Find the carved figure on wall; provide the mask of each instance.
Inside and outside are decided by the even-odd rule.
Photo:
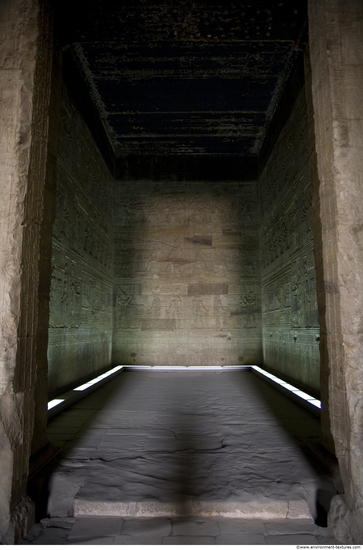
[[[219,272],[225,273],[229,271],[228,265],[229,259],[229,254],[227,251],[219,250],[214,250],[214,262]]]
[[[102,294],[99,289],[95,289],[94,298],[92,304],[92,312],[103,311],[105,310],[104,302]]]
[[[83,282],[82,287],[82,308],[88,309],[90,305],[90,285],[85,282]]]
[[[240,306],[237,312],[242,313],[241,318],[242,328],[255,328],[256,326],[255,313],[259,300],[258,296],[254,290],[249,290],[248,292],[240,296]]]
[[[208,201],[206,202],[204,197],[201,198],[196,200],[195,199],[192,205],[192,210],[191,215],[199,224],[204,225],[208,225],[212,222],[213,218],[211,212]]]
[[[244,323],[243,328],[256,328],[257,326],[256,320],[255,313],[254,311],[247,311],[246,315],[244,317]]]
[[[184,201],[181,197],[176,197],[171,199],[168,204],[166,208],[166,217],[165,221],[168,223],[182,223],[184,220]]]
[[[148,251],[135,251],[134,253],[133,264],[133,270],[136,274],[145,273],[149,268],[150,264],[152,260],[152,255],[153,254]]]
[[[297,328],[302,326],[301,325],[302,302],[301,297],[301,285],[300,276],[298,275],[293,277],[292,282],[292,326]]]
[[[270,309],[269,306],[270,303],[269,296],[267,289],[263,290],[263,308],[262,312],[265,313],[267,313],[269,310]]]
[[[82,302],[81,289],[81,279],[73,277],[71,281],[71,304],[72,302],[71,310],[71,328],[79,328],[81,321],[81,306]]]
[[[93,228],[92,223],[88,222],[86,227],[85,234],[84,249],[88,254],[92,255],[93,247]]]
[[[291,285],[290,283],[286,283],[284,286],[284,304],[285,308],[287,308],[291,307]]]
[[[51,289],[50,300],[51,304],[50,313],[50,326],[54,328],[62,328],[65,326],[64,317],[62,314],[61,300],[64,290],[64,270],[63,270],[56,266],[55,265],[52,272],[51,285]]]
[[[129,279],[133,276],[132,269],[132,256],[130,255],[126,255],[128,256],[123,256],[120,267],[119,276],[121,278]]]
[[[209,314],[208,310],[205,306],[202,298],[200,297],[195,297],[193,300],[193,310],[194,324],[195,328],[205,328],[206,324],[206,318]]]
[[[275,311],[280,310],[281,306],[280,291],[280,287],[276,284],[274,284],[272,288],[272,299],[270,303],[270,310]]]
[[[68,290],[69,282],[69,275],[68,264],[66,261],[64,269],[64,279],[61,297],[61,307],[62,317],[65,316],[65,318],[68,318],[69,304],[69,294]]]
[[[149,197],[143,206],[144,217],[145,221],[149,224],[160,223],[161,221],[161,214],[160,209],[161,202],[158,197]]]
[[[228,308],[224,307],[220,296],[215,296],[213,300],[213,315],[215,322],[216,329],[217,328],[223,328],[224,324],[224,313],[228,311]]]
[[[166,311],[167,317],[171,319],[178,319],[181,317],[182,313],[182,300],[180,296],[174,296],[170,299],[170,303],[169,306]]]
[[[135,200],[131,199],[124,199],[119,203],[118,212],[118,224],[122,227],[132,227],[134,224],[134,214],[136,207],[137,209],[137,204]]]
[[[196,268],[196,272],[207,272],[212,273],[214,270],[213,251],[209,249],[205,249],[201,247],[196,247],[191,249],[191,256],[192,260],[198,264],[198,267]]]
[[[160,318],[161,312],[161,301],[159,297],[154,297],[151,306],[147,311],[146,309],[146,313],[150,315],[154,318]]]
[[[246,277],[250,278],[254,277],[258,278],[259,273],[257,261],[253,261],[250,257],[250,253],[247,254],[241,253],[240,254],[239,262],[242,263],[241,267],[242,273],[239,279],[239,282],[243,284],[244,280]]]
[[[256,306],[258,302],[257,293],[252,290],[251,290],[246,294],[242,295],[240,298],[240,304],[242,308],[244,308],[252,306]]]
[[[122,328],[139,328],[139,320],[137,317],[136,305],[135,301],[134,296],[118,296],[118,306],[119,314],[118,312],[119,326]]]

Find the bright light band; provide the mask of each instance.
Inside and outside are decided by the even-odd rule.
[[[104,379],[123,368],[122,366],[117,366],[103,374],[76,388],[75,387],[73,391],[83,391],[88,388],[95,384]]]
[[[264,376],[270,379],[277,384],[296,395],[302,399],[315,406],[316,407],[321,409],[321,401],[315,398],[282,380],[257,366],[251,366],[252,369],[260,373]]]
[[[52,401],[48,402],[47,407],[48,411],[49,410],[63,402],[64,402],[64,399],[53,399]]]
[[[252,369],[259,373],[263,376],[270,379],[274,382],[317,408],[321,409],[321,401],[302,391],[297,388],[257,366],[240,366],[236,365],[220,366],[151,366],[133,365],[123,366],[119,365],[110,370],[78,387],[74,388],[73,391],[79,392],[83,391],[122,369],[139,370],[169,371],[178,370],[193,371],[191,370],[212,371],[234,370],[233,369],[239,370]],[[50,410],[66,400],[64,399],[54,399],[48,403],[47,409]]]

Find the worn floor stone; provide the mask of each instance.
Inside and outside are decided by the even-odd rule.
[[[118,544],[114,542],[116,537],[99,537],[97,538],[90,539],[86,539],[78,540],[80,539],[75,539],[70,542],[70,544],[75,545],[109,545]]]
[[[262,535],[254,534],[247,535],[239,534],[230,534],[228,535],[221,535],[216,537],[216,544],[221,545],[265,545],[265,537],[261,534]]]
[[[285,535],[289,534],[302,533],[309,534],[316,533],[318,526],[309,522],[302,521],[298,522],[287,522],[283,520],[275,520],[270,522],[265,522],[265,527],[268,535]]]
[[[208,518],[180,518],[173,520],[173,528],[172,530],[173,536],[184,535],[194,536],[211,535],[219,535],[221,531],[218,521]]]
[[[163,539],[163,544],[172,545],[211,545],[216,544],[215,538],[208,536],[175,536],[173,537],[168,537]]]
[[[74,513],[78,518],[86,515],[153,516],[223,516],[268,519],[292,517],[313,521],[318,491],[334,491],[330,480],[313,461],[304,442],[319,441],[319,420],[249,372],[203,373],[145,373],[126,372],[50,421],[49,438],[58,438],[57,429],[79,427],[73,438],[65,444],[49,484],[49,515],[64,516]]]
[[[74,532],[77,536],[70,536],[70,525],[63,521],[63,527],[55,528],[51,526],[53,520],[34,526],[28,535],[20,544],[53,545],[99,545],[103,544],[112,545],[145,545],[178,544],[259,545],[311,544],[328,545],[337,545],[338,541],[334,537],[330,529],[313,525],[311,534],[306,533],[306,522],[302,520],[277,520],[268,522],[223,518],[219,518],[217,522],[221,534],[215,534],[215,519],[195,517],[185,518],[156,519],[144,518],[123,518],[121,535],[114,535],[113,521],[115,518],[101,518],[109,528],[109,532],[104,528],[96,532],[94,528],[91,534],[89,528],[90,522],[94,521],[95,525],[101,525],[100,518],[84,518],[88,521],[79,522]],[[267,534],[266,526],[270,533],[280,531],[285,533],[274,535]],[[166,536],[162,536],[165,531],[170,533]]]
[[[70,540],[78,537],[80,538],[84,538],[86,533],[88,538],[114,535],[120,535],[122,528],[122,518],[106,517],[102,518],[77,518],[71,530],[69,537]]]
[[[77,521],[77,519],[73,517],[67,517],[65,518],[45,518],[41,520],[41,526],[45,528],[53,527],[57,528],[68,529],[70,530],[75,522]]]
[[[261,520],[246,520],[227,518],[219,518],[218,523],[220,530],[221,535],[227,534],[231,535],[240,534],[247,535],[260,534],[267,535],[268,533],[266,528],[266,524]],[[288,523],[284,519],[283,523]],[[312,525],[313,528],[317,526]]]
[[[27,544],[36,545],[61,545],[66,544],[67,538],[68,540],[69,531],[63,528],[59,528],[49,527],[44,530],[36,537],[31,539]]]
[[[72,414],[87,410],[87,421],[56,459],[49,485],[49,518],[42,519],[42,526],[35,526],[22,544],[303,544],[337,543],[330,530],[316,525],[311,517],[303,519],[288,518],[288,511],[309,504],[312,514],[319,489],[332,489],[331,480],[313,461],[305,445],[319,439],[319,420],[252,374],[248,373],[192,373],[124,374],[59,415],[50,424],[49,438],[56,434],[55,427],[73,426],[84,415]],[[254,508],[259,517],[228,517],[221,515],[210,517],[193,512],[198,506],[202,510],[232,509],[236,506]],[[94,507],[99,506],[103,515],[70,517],[77,501],[84,502],[84,493]],[[155,504],[164,509],[164,517],[147,517],[131,515],[138,498],[149,514]],[[117,504],[129,507],[126,516],[110,517],[105,515],[105,508]],[[266,517],[266,503],[272,501],[286,513],[284,517],[276,518]],[[198,441],[219,440],[218,449],[198,449]],[[130,495],[134,501],[119,501],[115,500],[121,494]],[[183,513],[170,515],[170,502]],[[167,441],[174,446],[168,452],[163,449]],[[102,448],[100,442],[109,441],[109,449]],[[151,442],[156,445],[151,451],[147,446]]]
[[[146,535],[155,537],[158,536],[164,537],[170,535],[172,529],[171,520],[167,518],[136,519],[126,518],[124,521],[121,534],[124,535],[134,535],[139,536]]]
[[[319,543],[315,536],[308,534],[297,534],[293,535],[287,534],[289,535],[270,535],[265,537],[266,541],[266,544],[275,545],[300,545],[298,544],[315,545]]]
[[[122,535],[114,538],[113,544],[118,545],[116,544],[123,545],[161,545],[163,541],[163,537],[152,533],[141,535]]]

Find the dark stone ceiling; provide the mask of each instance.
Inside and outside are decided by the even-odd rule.
[[[307,28],[306,0],[256,0],[248,2],[144,0],[56,0],[56,30],[63,52],[63,70],[64,78],[92,129],[107,161],[116,175],[123,174],[126,166],[136,171],[141,162],[154,173],[161,164],[177,164],[195,170],[197,159],[204,159],[204,165],[214,174],[216,170],[243,164],[247,173],[256,171],[258,162],[262,164],[303,79],[301,59],[306,40]]]

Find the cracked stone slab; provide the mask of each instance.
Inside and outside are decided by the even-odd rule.
[[[143,535],[158,536],[163,537],[171,535],[172,527],[171,520],[166,518],[138,519],[130,519],[126,518],[124,521],[121,534],[124,535],[135,535],[139,536]]]
[[[73,514],[77,517],[95,516],[156,517],[201,516],[271,520],[286,519],[293,521],[299,518],[312,522],[317,491],[329,483],[325,475],[321,474],[303,452],[305,423],[311,423],[312,433],[319,437],[319,422],[309,413],[248,372],[240,373],[197,373],[192,378],[168,373],[154,373],[151,377],[138,373],[127,373],[130,382],[128,395],[112,380],[112,395],[106,387],[94,393],[103,392],[106,407],[101,409],[97,398],[93,415],[64,451],[50,479],[49,512],[51,516]],[[78,419],[69,414],[65,423],[57,422],[61,428]],[[92,406],[92,394],[85,398],[83,406],[90,410]],[[264,393],[274,402],[274,414],[266,404]],[[95,444],[102,433],[102,442],[92,449],[92,440]],[[82,445],[87,439],[91,445],[87,450]]]
[[[111,545],[115,544],[114,540],[116,537],[111,536],[109,537],[100,537],[89,539],[75,539],[71,541],[72,546],[73,545],[88,545],[86,546],[93,545]]]
[[[64,518],[45,518],[41,520],[41,525],[46,528],[53,527],[67,529],[71,529],[76,520],[76,518],[72,517],[66,517]]]
[[[219,523],[215,519],[207,518],[173,518],[172,521],[172,529],[173,535],[193,536],[214,535],[219,535],[221,531],[220,530]]]
[[[212,545],[216,544],[214,537],[210,536],[172,536],[163,539],[162,544],[171,545]]]
[[[113,544],[118,545],[161,545],[163,542],[163,537],[158,535],[153,534],[147,535],[132,536],[134,535],[121,535],[114,538]]]
[[[232,535],[237,534],[243,534],[247,535],[254,534],[269,534],[266,528],[263,520],[253,519],[244,519],[238,518],[238,520],[231,518],[226,518],[225,517],[217,519],[220,529],[220,534],[228,534]]]
[[[77,518],[72,528],[69,536],[69,540],[77,538],[84,538],[82,539],[104,536],[117,535],[121,534],[121,531],[123,522],[121,518],[110,517],[98,518],[93,517],[91,518]]]
[[[266,544],[273,545],[298,545],[302,544],[313,545],[317,545],[318,541],[314,535],[308,534],[288,534],[284,535],[270,535],[266,536]]]
[[[265,537],[261,534],[232,534],[228,535],[227,533],[223,535],[217,536],[216,541],[216,545],[265,545]]]
[[[35,545],[65,545],[69,534],[69,530],[53,527],[48,527],[35,538],[26,542],[26,544]]]
[[[311,521],[299,520],[293,521],[279,520],[275,520],[270,522],[264,522],[266,530],[266,534],[273,535],[283,535],[300,533],[311,534],[315,534],[317,530],[317,525]]]

